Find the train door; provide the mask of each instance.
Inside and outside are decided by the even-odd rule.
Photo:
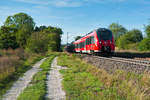
[[[86,52],[89,53],[90,53],[90,39],[88,37],[86,40]]]

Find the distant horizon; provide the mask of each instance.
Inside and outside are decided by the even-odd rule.
[[[150,13],[148,13],[150,9],[150,1],[146,0],[104,0],[106,1],[100,0],[48,0],[4,0],[6,1],[1,1],[0,6],[0,26],[2,26],[6,18],[11,15],[22,12],[26,13],[31,16],[34,20],[36,24],[36,26],[40,26],[42,25],[58,27],[62,29],[64,33],[62,36],[62,44],[66,44],[67,38],[66,40],[67,34],[65,33],[69,32],[69,42],[73,41],[75,36],[82,36],[91,31],[99,27],[108,28],[108,26],[114,22],[119,24],[123,26],[127,29],[130,30],[135,28],[140,30],[144,33],[144,25],[145,25],[149,24],[150,14]]]

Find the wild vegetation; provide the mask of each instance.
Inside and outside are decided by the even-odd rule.
[[[31,83],[30,84],[32,85],[30,85],[26,88],[25,89],[20,95],[18,98],[18,100],[43,100],[45,99],[46,91],[47,91],[46,86],[46,79],[48,72],[50,69],[51,63],[53,59],[55,56],[56,55],[51,55],[51,56],[47,58],[47,59],[40,67],[42,70],[35,75],[34,76]]]
[[[0,99],[4,93],[6,93],[7,90],[11,87],[13,82],[18,79],[21,75],[29,69],[30,69],[32,64],[33,64],[37,61],[41,59],[42,57],[41,55],[37,54],[29,53],[31,54],[26,53],[23,49],[18,49],[14,50],[11,49],[7,50],[0,50],[1,54],[0,61]]]
[[[5,22],[4,21],[4,25],[0,27],[0,49],[4,49],[13,48],[11,49],[22,48],[26,49],[29,51],[37,53],[43,52],[44,53],[48,51],[48,50],[55,51],[60,51],[61,41],[61,36],[63,32],[62,31],[60,28],[49,26],[36,26],[35,28],[35,23],[32,17],[24,13],[19,13],[12,16],[8,16]]]
[[[7,17],[4,23],[5,24],[0,27],[0,98],[11,86],[14,81],[18,79],[20,75],[21,75],[25,72],[30,68],[31,68],[31,65],[43,57],[49,51],[61,51],[61,36],[63,32],[62,31],[60,28],[49,26],[39,26],[39,27],[35,25],[34,19],[30,16],[24,13],[18,13]]]
[[[64,77],[63,84],[64,90],[66,91],[67,95],[67,100],[149,100],[150,96],[149,94],[150,92],[149,86],[150,88],[150,81],[149,83],[150,78],[150,74],[148,73],[139,74],[131,73],[119,70],[113,73],[109,73],[102,69],[99,69],[89,64],[88,64],[80,59],[75,55],[69,55],[63,54],[65,55],[61,55],[58,60],[58,64],[62,66],[66,66],[69,68],[65,70],[61,70],[61,74],[62,73]]]
[[[128,30],[124,27],[123,26],[116,23],[112,23],[109,27],[109,28],[113,33],[116,43],[116,46],[120,49],[129,50],[144,51],[150,51],[150,46],[149,42],[150,38],[149,36],[150,30],[150,24],[149,24],[145,26],[145,31],[146,37],[144,37],[141,31],[137,29]]]

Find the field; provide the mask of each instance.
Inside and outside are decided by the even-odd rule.
[[[11,49],[7,50],[0,50],[0,99],[2,95],[12,86],[13,82],[17,80],[21,75],[29,69],[30,69],[32,64],[33,64],[37,61],[41,59],[43,57],[40,55],[34,54],[30,54],[30,55],[27,53],[23,51],[25,50],[21,49],[18,49],[14,50]]]
[[[58,61],[59,65],[63,66],[67,66],[69,68],[66,70],[62,70],[61,72],[64,76],[63,84],[64,88],[67,94],[67,100],[113,100],[149,100],[150,96],[150,74],[148,73],[139,74],[131,73],[119,70],[113,73],[109,73],[102,69],[98,69],[95,67],[83,61],[81,61],[81,59],[75,55],[61,55]]]

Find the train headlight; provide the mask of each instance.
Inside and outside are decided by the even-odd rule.
[[[99,43],[101,44],[103,42],[100,41]]]

